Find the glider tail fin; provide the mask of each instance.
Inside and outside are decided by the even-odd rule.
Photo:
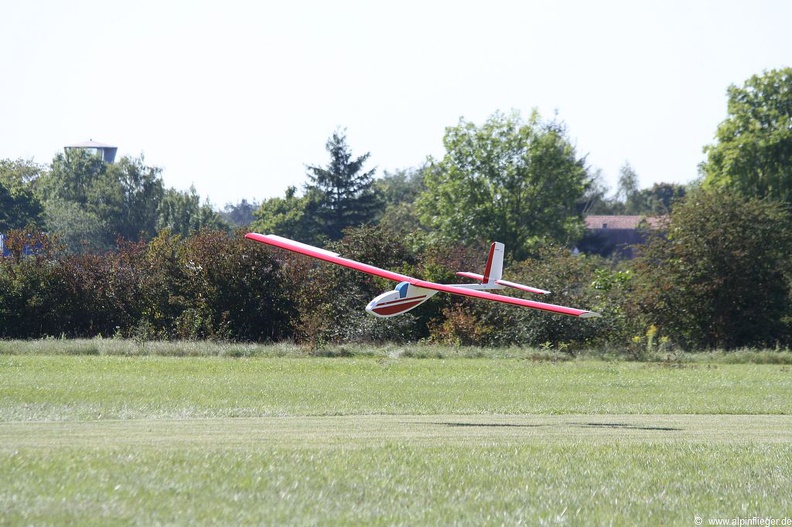
[[[502,278],[504,251],[504,244],[499,242],[493,242],[490,247],[489,253],[483,277],[482,283],[488,285],[494,284]]]
[[[456,274],[460,276],[476,280],[480,283],[476,284],[464,284],[457,287],[461,287],[479,290],[499,289],[506,287],[517,289],[536,294],[550,294],[550,291],[536,288],[502,279],[504,252],[504,244],[499,242],[493,242],[490,248],[485,270],[483,275],[470,272],[457,272]]]

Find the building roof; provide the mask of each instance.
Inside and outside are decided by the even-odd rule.
[[[584,217],[586,228],[594,230],[607,229],[637,229],[641,223],[645,221],[650,227],[655,228],[659,227],[662,222],[662,217],[650,217],[639,215],[592,215]]]
[[[93,141],[91,138],[90,140],[70,145],[66,145],[66,148],[118,148],[114,146]]]

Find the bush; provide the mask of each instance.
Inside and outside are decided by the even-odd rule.
[[[615,335],[624,333],[624,319],[620,315],[623,287],[596,288],[596,279],[609,264],[599,257],[574,254],[564,248],[552,247],[541,250],[539,256],[512,266],[505,271],[507,279],[551,291],[551,295],[533,298],[540,301],[596,311],[602,314],[602,318],[582,319],[546,312],[498,304],[486,304],[483,318],[484,323],[493,327],[491,344],[562,348],[570,351],[602,345]]]
[[[454,297],[449,299],[451,303],[431,325],[431,340],[447,343],[480,346],[527,346],[560,349],[572,351],[604,344],[614,337],[628,334],[627,317],[623,315],[623,304],[629,288],[629,273],[610,269],[609,264],[601,258],[574,254],[563,248],[556,247],[542,249],[538,257],[505,267],[505,279],[549,290],[553,293],[546,297],[531,297],[536,300],[597,311],[603,314],[603,318],[583,320],[558,314],[496,303]],[[501,294],[525,296],[527,294],[504,289]],[[610,278],[606,285],[604,277]]]
[[[0,257],[0,338],[34,338],[47,335],[62,333],[66,327],[63,320],[60,300],[63,295],[63,284],[60,279],[59,262],[55,257],[56,247],[48,237],[42,234],[18,230],[7,233],[5,245],[11,256]]]
[[[180,338],[209,338],[219,340],[256,341],[276,341],[291,337],[292,320],[295,316],[294,309],[281,284],[287,277],[270,249],[245,239],[241,232],[234,235],[221,231],[204,231],[188,238],[180,249],[180,259],[186,280],[184,295],[189,301],[189,306],[177,318]]]
[[[754,198],[748,199],[721,190],[696,192],[677,205],[672,213],[666,235],[656,234],[634,263],[636,289],[632,299],[634,315],[643,319],[645,326],[655,325],[686,349],[701,349],[790,346],[792,307],[790,303],[790,277],[792,249],[792,224],[788,211],[780,204]]]
[[[219,231],[204,231],[186,239],[163,232],[150,242],[120,243],[117,250],[104,253],[71,254],[51,246],[45,236],[41,237],[35,252],[25,255],[18,251],[0,260],[0,338],[37,338],[47,336],[89,337],[118,335],[139,340],[166,339],[204,339],[246,341],[270,341],[291,338],[296,313],[284,287],[280,267],[267,248]]]

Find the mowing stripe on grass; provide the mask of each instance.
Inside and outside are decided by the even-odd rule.
[[[349,359],[281,358],[248,359],[92,356],[0,356],[0,421],[236,417],[253,417],[297,415],[423,414],[792,414],[792,368],[784,365],[688,365],[678,368],[654,364],[590,361],[539,363],[516,359],[454,359],[450,360],[353,358]]]
[[[627,415],[382,415],[237,418],[155,419],[46,422],[0,422],[0,449],[7,451],[23,448],[39,448],[54,449],[66,447],[116,448],[125,446],[175,448],[227,448],[236,446],[277,445],[282,448],[292,448],[378,445],[391,442],[422,445],[433,444],[470,444],[553,443],[575,441],[599,442],[606,441],[650,441],[655,442],[704,441],[709,443],[762,442],[792,444],[792,416],[763,415]]]
[[[248,418],[101,420],[61,422],[0,422],[0,525],[504,525],[692,525],[695,517],[785,517],[792,508],[792,416],[637,415],[379,415]]]

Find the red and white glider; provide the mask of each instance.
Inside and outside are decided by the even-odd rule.
[[[345,258],[336,253],[275,235],[265,235],[249,232],[245,237],[255,241],[315,258],[397,282],[396,289],[377,296],[365,308],[368,313],[380,317],[390,317],[404,313],[418,306],[437,293],[441,292],[493,301],[584,318],[599,317],[600,313],[491,293],[487,291],[509,287],[537,294],[549,294],[550,292],[501,279],[504,253],[504,245],[498,241],[491,244],[484,275],[467,272],[458,272],[457,275],[476,280],[474,284],[442,284],[418,279]]]

